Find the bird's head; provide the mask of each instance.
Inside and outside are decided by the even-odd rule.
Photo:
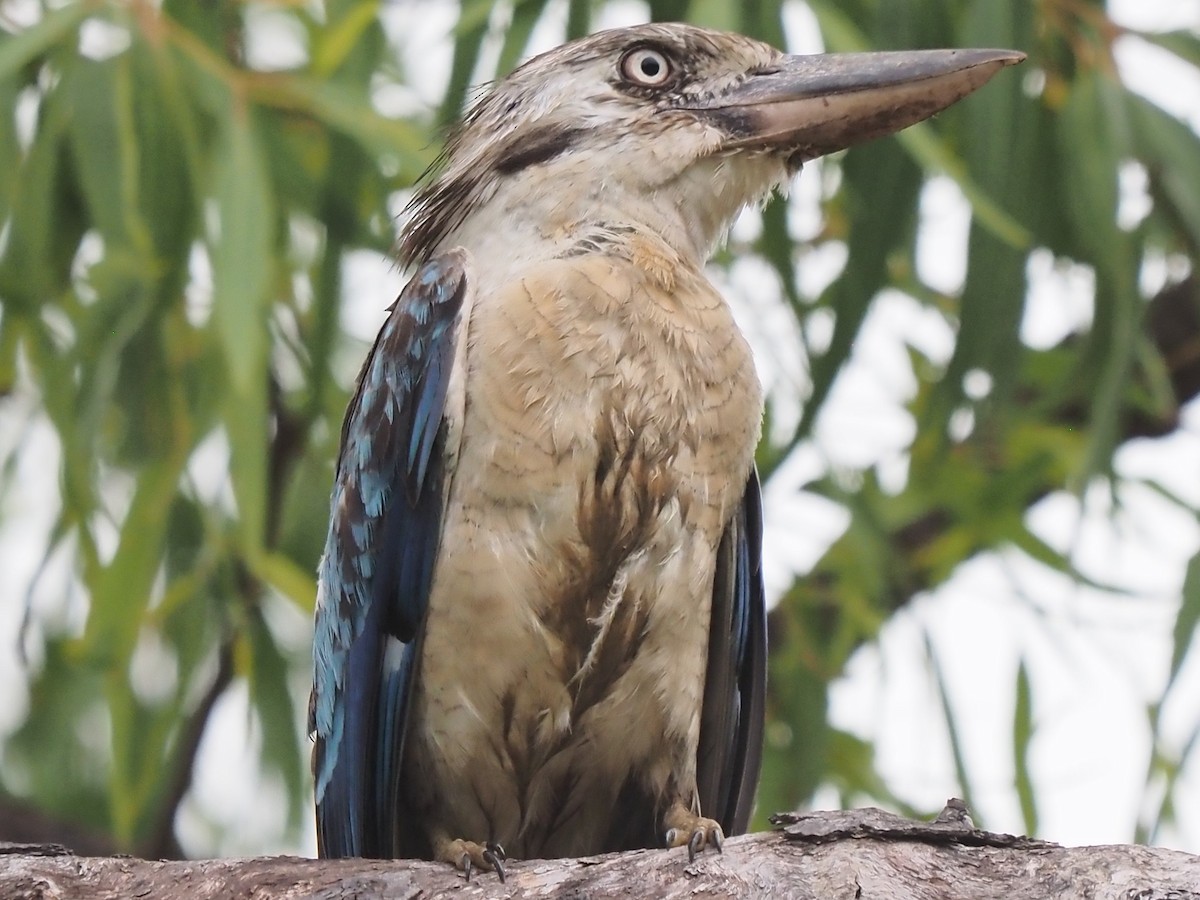
[[[891,133],[933,115],[985,83],[998,69],[1022,60],[1022,53],[1000,50],[951,50],[795,56],[740,35],[680,24],[653,24],[599,32],[535,57],[504,78],[469,111],[448,142],[439,173],[415,196],[400,244],[400,257],[411,264],[456,243],[477,244],[499,234],[525,241],[546,240],[584,224],[648,227],[680,251],[703,260],[742,206],[761,201],[806,161],[867,139]]]

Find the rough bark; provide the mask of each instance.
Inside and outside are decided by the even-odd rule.
[[[964,809],[952,803],[934,823],[912,822],[875,809],[776,816],[779,830],[728,840],[723,854],[705,853],[689,864],[684,851],[638,851],[572,860],[511,862],[504,885],[491,874],[479,874],[469,883],[445,865],[414,861],[321,861],[288,857],[186,862],[159,862],[117,857],[79,857],[52,845],[0,844],[0,896],[9,900],[46,900],[64,898],[185,898],[189,900],[295,900],[299,898],[494,898],[791,898],[795,900],[979,898],[1012,900],[1085,897],[1104,900],[1200,900],[1200,857],[1173,851],[1132,846],[1065,848],[1055,844],[974,830]]]

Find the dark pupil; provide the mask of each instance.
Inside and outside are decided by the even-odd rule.
[[[640,68],[643,75],[649,78],[653,78],[659,75],[660,69],[660,64],[658,60],[652,57],[647,56],[642,59],[640,64]]]

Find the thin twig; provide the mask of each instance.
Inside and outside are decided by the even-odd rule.
[[[233,638],[224,638],[219,649],[217,670],[209,688],[181,730],[173,773],[156,821],[144,845],[139,850],[139,855],[149,859],[183,859],[184,854],[175,836],[174,821],[178,808],[192,785],[195,759],[213,710],[231,682],[234,674],[233,659]]]

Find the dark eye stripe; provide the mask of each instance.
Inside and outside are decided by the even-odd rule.
[[[522,170],[530,166],[549,161],[567,151],[587,129],[561,125],[551,125],[533,131],[518,133],[501,150],[494,164],[495,171],[502,175],[508,175]]]

